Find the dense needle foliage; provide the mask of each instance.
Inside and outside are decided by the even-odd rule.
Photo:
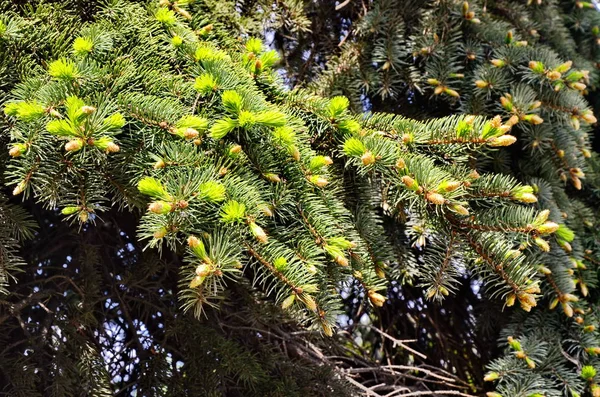
[[[594,86],[600,16],[591,3],[531,1],[427,2],[381,0],[366,4],[303,2],[111,1],[104,2],[3,4],[0,26],[2,134],[6,148],[1,168],[6,195],[0,202],[0,381],[7,395],[341,395],[372,386],[371,393],[447,390],[465,395],[487,392],[489,396],[558,396],[600,392],[594,380],[600,346],[597,301],[597,155],[591,151],[589,134],[597,120],[584,95]],[[415,337],[430,359],[397,338]],[[274,37],[270,47],[257,36]]]

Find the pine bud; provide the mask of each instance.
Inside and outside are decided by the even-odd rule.
[[[196,288],[202,284],[205,278],[200,276],[195,276],[191,281],[189,285],[189,288]]]
[[[525,353],[526,352],[521,351],[517,351],[515,354],[516,358],[521,359],[525,359],[527,357]]]
[[[396,168],[400,169],[404,169],[406,168],[406,164],[404,160],[401,158],[399,158],[396,163]]]
[[[487,142],[489,146],[496,147],[500,147],[509,146],[515,143],[517,139],[515,136],[509,135],[503,135],[501,136],[492,138]]]
[[[530,369],[534,369],[536,366],[535,362],[530,358],[528,357],[526,357],[525,360],[527,364]]]
[[[193,128],[186,128],[186,129],[183,134],[183,137],[186,139],[193,139],[199,136],[199,132]]]
[[[435,86],[440,85],[440,81],[436,79],[432,78],[428,78],[430,79],[427,79],[427,83],[430,85]]]
[[[585,121],[590,124],[593,124],[597,122],[597,120],[593,113],[590,111],[582,115],[581,118]]]
[[[502,60],[498,59],[493,59],[490,61],[492,65],[499,68],[502,67],[506,66],[506,62]]]
[[[445,204],[446,200],[445,199],[441,194],[432,192],[428,192],[426,195],[426,199],[430,202],[434,204],[439,205]]]
[[[489,85],[489,83],[485,81],[481,80],[476,80],[475,83],[476,87],[482,89],[487,88]]]
[[[272,173],[266,173],[262,175],[269,181],[275,183],[277,183],[281,182],[281,178],[276,174]]]
[[[209,258],[206,251],[205,246],[201,240],[195,236],[191,235],[193,236],[189,236],[187,241],[190,248],[195,255],[202,260],[208,263],[209,259]]]
[[[299,299],[303,302],[308,309],[314,312],[318,311],[317,310],[317,305],[315,301],[312,297],[312,296],[305,294],[301,294],[303,295],[299,295]]]
[[[486,392],[486,397],[503,397],[502,395],[496,392]]]
[[[295,146],[290,146],[289,151],[292,157],[295,161],[299,161],[300,159],[300,153],[297,147]]]
[[[153,168],[156,169],[160,169],[165,168],[166,164],[163,159],[159,159],[154,165]]]
[[[576,82],[571,84],[571,88],[572,88],[579,91],[584,91],[586,89],[586,85],[582,83]]]
[[[366,151],[361,157],[362,162],[364,166],[367,166],[372,164],[375,163],[376,159],[372,152],[370,151]]]
[[[516,300],[516,295],[513,293],[512,293],[507,296],[506,301],[505,303],[507,307],[512,307],[514,304]]]
[[[580,190],[582,189],[582,185],[581,181],[577,176],[573,176],[571,179],[572,183],[575,188],[575,189]]]
[[[561,304],[565,315],[568,317],[572,317],[574,313],[573,310],[572,306],[569,303],[565,302]]]
[[[349,265],[349,261],[348,260],[345,256],[339,255],[335,257],[335,262],[341,266],[346,267]]]
[[[534,110],[542,106],[542,102],[538,100],[536,100],[529,106],[529,110]]]
[[[588,325],[583,328],[583,331],[587,333],[592,332],[594,332],[596,328],[595,327],[594,325]]]
[[[384,305],[386,298],[382,295],[378,293],[373,290],[368,290],[368,295],[369,299],[373,305],[377,307],[381,307]]]
[[[597,373],[596,369],[592,366],[591,365],[587,365],[582,367],[581,372],[581,376],[584,380],[591,381],[593,380]]]
[[[543,63],[535,61],[530,61],[529,64],[529,68],[536,73],[538,73],[540,74],[544,72],[544,67]]]
[[[96,108],[92,106],[84,106],[81,108],[81,112],[87,115],[89,115],[95,112],[96,110]]]
[[[518,297],[519,301],[522,306],[525,305],[530,307],[534,307],[538,304],[537,303],[534,296],[532,294],[528,293],[521,293]]]
[[[171,38],[171,44],[175,47],[179,47],[183,44],[183,40],[181,36],[177,35],[176,35]]]
[[[419,186],[416,180],[407,175],[406,175],[401,178],[402,183],[409,189],[415,191],[419,188]]]
[[[558,231],[559,226],[557,223],[551,222],[545,222],[545,223],[541,225],[536,228],[537,232],[541,234],[549,234],[554,233],[557,229]]]
[[[205,277],[212,273],[212,268],[210,265],[206,264],[202,264],[198,266],[197,267],[195,270],[196,275],[201,277]]]
[[[331,337],[333,334],[333,330],[332,326],[328,323],[324,322],[321,322],[321,327],[322,325],[323,332],[326,336]]]
[[[65,145],[65,150],[69,152],[73,152],[78,151],[83,147],[83,141],[80,139],[73,139],[75,140],[68,141]]]
[[[571,67],[573,62],[570,60],[556,67],[556,71],[561,72],[559,73],[564,73],[570,70]]]
[[[167,233],[167,230],[163,227],[160,228],[153,233],[153,237],[156,239],[161,239],[165,237]]]
[[[250,230],[252,234],[260,243],[264,244],[268,242],[268,237],[262,228],[259,226],[254,222],[250,222],[249,224]]]
[[[281,307],[284,310],[288,308],[295,302],[296,296],[295,294],[291,294],[282,302]]]
[[[560,79],[561,75],[561,73],[557,71],[551,71],[547,73],[546,77],[552,81]]]
[[[457,181],[444,181],[438,186],[437,190],[441,192],[452,192],[459,188],[461,185],[461,183]]]
[[[151,212],[157,214],[161,214],[163,215],[169,213],[172,209],[172,205],[166,202],[162,201],[157,201],[159,202],[154,202],[149,204],[148,209]]]
[[[21,156],[23,152],[25,152],[27,149],[27,145],[23,144],[16,144],[9,150],[9,154],[10,156],[15,158]]]
[[[69,206],[62,209],[61,212],[64,215],[71,215],[79,211],[80,209],[80,207],[74,206]]]
[[[106,148],[106,153],[115,153],[120,151],[120,147],[116,144],[113,142],[108,142]]]
[[[539,237],[537,237],[533,239],[535,243],[542,251],[547,252],[551,251],[550,250],[550,247],[547,241]]]
[[[458,97],[461,95],[458,92],[452,89],[446,87],[443,91],[448,95],[452,97]]]
[[[530,193],[524,193],[520,195],[519,196],[518,200],[525,203],[534,203],[538,201],[537,197],[534,194]]]
[[[14,196],[21,194],[25,189],[27,185],[28,184],[24,181],[20,181],[14,189],[12,193]]]
[[[515,125],[520,121],[518,116],[514,115],[509,118],[509,120],[504,124],[511,127]]]
[[[500,98],[500,102],[503,108],[508,111],[510,112],[513,108],[513,104],[512,103],[507,97],[503,96],[501,97]]]
[[[314,175],[309,178],[309,181],[315,185],[320,188],[322,188],[328,184],[328,180],[322,177],[317,175]]]

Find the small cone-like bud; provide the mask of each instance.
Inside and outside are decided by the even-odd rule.
[[[498,67],[504,67],[506,64],[506,62],[502,60],[498,59],[493,59],[490,61],[493,66]]]
[[[183,136],[185,139],[193,139],[199,136],[199,132],[193,128],[187,128],[184,133]]]
[[[202,264],[198,266],[197,267],[195,271],[196,275],[201,277],[205,277],[212,273],[213,270],[211,266],[207,264]]]
[[[487,392],[486,395],[486,397],[503,397],[502,395],[496,392]]]
[[[531,104],[529,108],[530,110],[534,110],[540,107],[541,107],[542,103],[541,101],[537,100]]]
[[[312,296],[305,294],[303,294],[299,296],[300,300],[305,304],[308,309],[314,312],[318,311],[317,310],[317,305],[315,301]]]
[[[438,193],[428,192],[426,195],[426,199],[430,202],[437,205],[441,205],[445,203],[446,202],[445,197]]]
[[[153,168],[156,169],[160,169],[165,168],[166,164],[164,161],[165,160],[160,159],[154,164]]]
[[[349,263],[348,259],[344,256],[343,256],[340,255],[335,257],[335,262],[341,266],[346,267],[350,264]]]
[[[367,166],[372,164],[375,163],[376,159],[372,152],[370,151],[366,151],[361,157],[361,158],[363,165]]]
[[[586,85],[582,83],[576,82],[577,83],[572,83],[571,86],[574,89],[580,91],[584,91],[586,89]]]
[[[372,290],[368,290],[368,295],[369,299],[374,306],[381,307],[384,305],[386,298],[382,295]]]
[[[333,334],[333,330],[332,326],[328,323],[324,322],[321,322],[321,327],[322,325],[323,332],[326,336],[331,337]]]
[[[566,303],[566,302],[562,304],[563,310],[564,312],[567,317],[572,317],[574,313],[573,310],[572,306],[568,303]]]
[[[148,209],[151,212],[157,214],[165,214],[169,213],[172,209],[172,207],[169,203],[163,202],[154,202],[149,204]]]
[[[309,178],[310,182],[317,186],[318,187],[322,188],[328,184],[328,180],[320,176],[314,175]]]
[[[512,103],[507,97],[503,96],[500,98],[500,102],[502,106],[502,107],[508,111],[511,111],[513,107],[513,105]]]
[[[597,120],[593,113],[589,112],[584,114],[583,113],[582,118],[583,120],[590,124],[593,124],[597,122]]]
[[[444,91],[444,87],[440,85],[439,85],[435,87],[434,92],[435,95],[439,95]]]
[[[113,142],[109,142],[107,145],[106,149],[106,153],[115,153],[120,151],[120,147],[116,144]]]
[[[21,145],[15,145],[9,151],[9,155],[12,157],[16,157],[14,158],[21,156],[22,152],[22,148]]]
[[[549,252],[550,251],[550,247],[547,241],[539,237],[536,237],[534,240],[535,244],[543,251],[545,252]]]
[[[452,204],[449,208],[453,211],[459,214],[464,216],[469,215],[469,210],[465,207],[461,205],[457,204]]]
[[[157,230],[153,233],[153,237],[156,239],[161,239],[165,237],[167,233],[167,231],[164,227]]]
[[[295,302],[296,296],[295,294],[291,294],[282,302],[281,307],[284,310],[288,308]]]
[[[419,187],[418,183],[414,179],[407,175],[406,175],[401,178],[402,183],[408,188],[408,189],[416,191]]]
[[[256,239],[261,243],[264,244],[268,242],[268,237],[264,230],[254,222],[250,222],[249,225],[251,232]]]
[[[26,187],[26,183],[25,181],[21,181],[13,190],[12,194],[16,196],[17,195],[21,194],[25,189]]]
[[[545,222],[545,223],[537,227],[536,230],[541,234],[549,234],[554,233],[557,229],[558,231],[559,226],[557,223],[553,222]]]
[[[490,125],[495,128],[500,128],[502,125],[502,119],[500,115],[496,115],[490,122]]]
[[[428,80],[427,78],[427,82],[429,85],[436,86],[440,84],[439,80],[433,78],[429,78]]]
[[[515,136],[509,135],[503,135],[501,136],[492,138],[488,141],[488,145],[489,145],[493,147],[500,147],[509,146],[515,143],[517,139]]]
[[[550,71],[546,76],[551,80],[556,80],[560,79],[561,75],[561,73],[557,71]]]
[[[402,169],[406,168],[406,164],[404,160],[401,158],[399,158],[396,163],[396,168],[401,169]]]
[[[96,108],[92,106],[83,106],[81,109],[81,110],[84,114],[89,115],[95,112],[96,110]]]
[[[452,97],[458,97],[461,95],[456,91],[454,90],[449,88],[445,88],[443,92]]]
[[[520,121],[518,116],[514,115],[509,118],[509,120],[504,124],[511,126],[511,127],[515,125]]]
[[[200,276],[195,276],[191,281],[189,285],[190,288],[196,288],[202,284],[205,278]]]
[[[489,85],[489,83],[485,81],[481,80],[476,80],[475,83],[476,87],[482,89],[487,88]]]
[[[556,298],[552,300],[549,305],[549,309],[552,310],[556,308],[559,302],[559,300],[560,299]]]
[[[582,189],[582,185],[581,181],[577,176],[573,176],[571,179],[573,185],[577,190],[581,190]]]
[[[484,378],[484,381],[488,382],[496,380],[499,378],[499,374],[496,372],[490,372],[486,374]]]
[[[83,146],[83,141],[80,139],[75,139],[70,141],[65,144],[65,150],[69,152],[74,152],[80,150]]]
[[[520,196],[519,200],[522,202],[527,203],[534,203],[538,201],[537,197],[534,194],[530,193],[525,193],[521,195]]]
[[[505,302],[507,307],[512,307],[514,304],[516,300],[516,296],[514,293],[510,293],[512,294],[509,294]]]

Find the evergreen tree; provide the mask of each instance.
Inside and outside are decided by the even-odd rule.
[[[309,27],[309,6],[325,15],[332,6],[286,1],[271,13],[272,2],[161,1],[146,3],[116,0],[66,5],[51,3],[5,4],[1,22],[3,133],[8,142],[2,173],[12,199],[0,201],[2,260],[0,380],[8,395],[314,395],[343,395],[355,388],[383,395],[413,390],[434,395],[479,393],[482,375],[475,362],[444,361],[437,369],[393,333],[405,319],[392,309],[407,298],[420,309],[431,304],[410,295],[422,289],[424,298],[438,302],[455,293],[512,315],[501,334],[507,351],[490,364],[486,380],[498,381],[492,396],[594,394],[598,347],[596,306],[595,155],[589,150],[588,133],[596,119],[582,94],[593,81],[596,16],[585,2],[570,15],[553,2],[517,6],[516,2],[380,2],[368,5],[366,14],[350,28],[334,19],[357,11],[344,2],[318,26],[337,26],[319,42]],[[314,45],[314,64],[319,67],[334,53],[325,71],[296,72],[297,60],[305,45]],[[283,80],[275,67],[280,55],[256,37],[264,29],[275,36],[290,72]],[[466,306],[462,322],[473,328],[486,322]],[[284,83],[318,75],[309,88],[289,90]],[[475,338],[473,329],[456,331],[466,349]],[[508,4],[518,8],[516,21],[502,12]],[[378,327],[355,324],[365,313]],[[338,55],[330,44],[341,37],[344,42]],[[346,316],[353,321],[343,330],[336,324]],[[389,353],[391,342],[404,348],[400,354]],[[458,349],[441,345],[443,358]],[[463,279],[482,287],[479,295]],[[369,341],[357,346],[352,336]]]
[[[480,308],[468,314],[478,316],[476,336],[465,336],[478,351],[465,362],[455,357],[463,353],[448,348],[445,359],[448,368],[471,377],[479,371],[473,365],[490,358],[487,340],[497,335],[505,355],[490,364],[486,381],[496,381],[498,389],[489,396],[580,395],[586,390],[595,395],[599,393],[593,369],[597,364],[597,297],[593,290],[597,283],[597,234],[594,224],[597,217],[597,156],[590,148],[590,134],[596,121],[586,96],[594,103],[593,88],[597,85],[598,39],[600,19],[594,2],[572,1],[439,1],[425,2],[381,0],[369,3],[367,10],[348,10],[354,17],[353,28],[343,38],[340,49],[321,65],[321,75],[310,86],[321,95],[344,94],[351,98],[355,108],[394,112],[426,120],[450,114],[470,114],[507,119],[518,142],[508,150],[470,153],[470,164],[479,171],[490,171],[512,176],[534,187],[538,196],[537,208],[550,210],[548,219],[559,225],[550,245],[534,240],[547,253],[537,256],[542,303],[532,310],[509,309],[516,301],[509,295],[497,302],[487,282],[482,296],[459,295],[468,299],[464,306]],[[430,276],[432,270],[444,271],[447,280],[481,279],[469,269],[453,268],[438,260],[433,267],[419,267],[417,273],[430,289],[438,282]],[[439,228],[433,227],[424,252],[444,249],[448,243],[437,238]],[[380,318],[388,332],[404,328],[396,317],[387,312]],[[399,302],[391,307],[396,310],[405,306],[402,294],[397,294]],[[386,344],[375,335],[374,343]],[[296,63],[289,70],[294,75]]]

